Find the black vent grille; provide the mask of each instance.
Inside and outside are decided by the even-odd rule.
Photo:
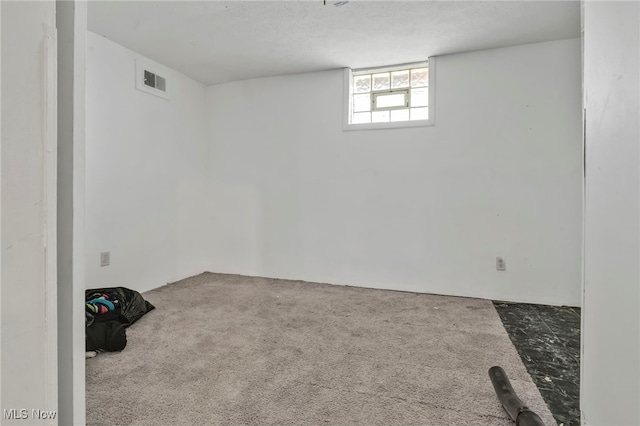
[[[166,90],[166,79],[147,70],[144,70],[144,84],[152,88],[165,92]]]

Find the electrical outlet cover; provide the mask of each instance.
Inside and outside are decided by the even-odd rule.
[[[101,266],[109,266],[110,264],[110,252],[102,252],[101,255]]]
[[[506,271],[506,264],[503,258],[501,257],[496,257],[496,270],[499,271]]]

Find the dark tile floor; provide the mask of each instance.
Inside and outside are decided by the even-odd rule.
[[[579,398],[580,359],[580,308],[528,304],[494,301],[494,305],[511,340],[519,353],[522,360],[557,422],[566,426],[575,426],[580,424]]]

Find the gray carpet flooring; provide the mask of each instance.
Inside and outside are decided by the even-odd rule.
[[[495,396],[487,371],[493,365],[501,365],[507,372],[518,395],[550,425],[556,424],[520,359],[490,301],[485,300],[348,287],[293,281],[204,273],[143,294],[157,308],[127,330],[128,344],[122,353],[102,353],[86,362],[87,424],[96,425],[512,425]]]

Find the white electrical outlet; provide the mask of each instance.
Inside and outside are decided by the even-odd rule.
[[[100,258],[100,263],[102,267],[111,265],[110,264],[110,252],[102,252]]]
[[[506,264],[504,258],[500,257],[496,257],[496,270],[499,271],[506,271]]]

